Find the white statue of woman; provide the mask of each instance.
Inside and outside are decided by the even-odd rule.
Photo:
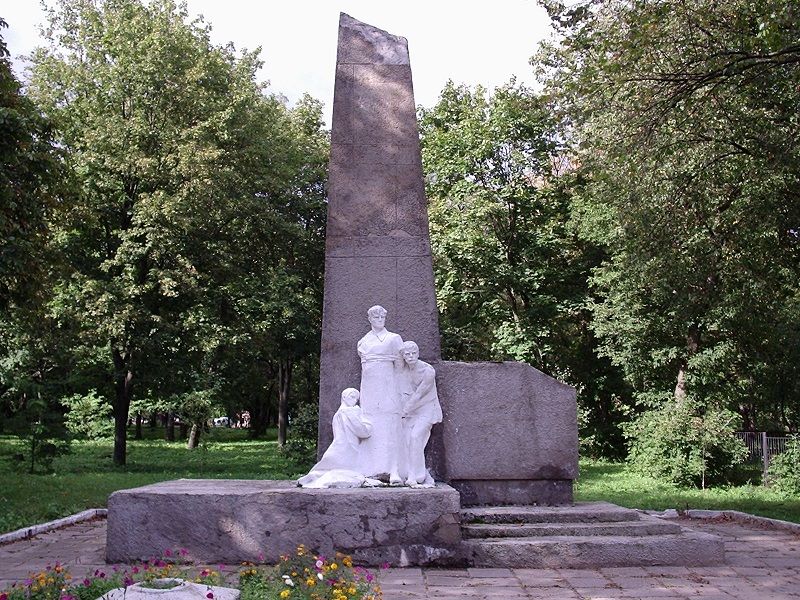
[[[370,308],[367,314],[372,329],[357,343],[357,350],[361,360],[361,404],[364,416],[372,425],[372,434],[360,444],[360,472],[366,476],[388,481],[394,485],[402,485],[399,463],[402,452],[402,408],[397,373],[403,364],[400,352],[403,341],[399,335],[386,330],[385,325],[387,310],[377,305]]]
[[[298,479],[298,484],[303,487],[316,488],[345,487],[358,487],[365,482],[365,478],[359,471],[360,441],[371,436],[372,424],[362,416],[362,408],[357,405],[359,398],[359,391],[353,388],[347,388],[342,393],[340,406],[332,419],[333,441],[319,461],[308,474]]]

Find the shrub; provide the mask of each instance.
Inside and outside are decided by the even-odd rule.
[[[299,470],[308,471],[316,462],[318,425],[318,408],[316,403],[306,403],[299,405],[292,417],[286,443],[281,450],[289,458],[294,462]]]
[[[76,394],[62,399],[60,403],[68,409],[65,418],[66,427],[71,434],[88,439],[96,439],[113,437],[114,431],[114,424],[111,403],[104,397],[98,394],[94,389],[85,394]]]
[[[733,467],[743,461],[747,454],[747,448],[733,434],[739,416],[732,412],[722,409],[708,408],[704,410],[687,400],[679,405],[671,404],[655,410],[647,411],[625,426],[625,432],[629,442],[629,461],[635,471],[684,486],[705,487],[710,484],[727,481],[733,473]]]
[[[786,450],[782,453],[772,458],[769,466],[767,475],[769,484],[775,491],[787,496],[800,496],[800,436],[796,435],[790,438],[787,443]]]

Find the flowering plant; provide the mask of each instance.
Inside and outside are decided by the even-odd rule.
[[[238,586],[242,593],[242,600],[380,600],[382,595],[373,574],[366,569],[353,565],[352,558],[337,552],[332,558],[314,555],[301,545],[293,555],[284,555],[276,566],[258,566],[245,562],[239,572]],[[207,600],[215,599],[210,586],[227,585],[223,564],[216,569],[204,567],[192,578],[185,560],[187,552],[166,550],[162,558],[155,558],[137,565],[96,570],[82,579],[74,578],[63,565],[56,564],[30,576],[21,584],[16,584],[0,594],[0,600],[95,600],[113,589],[140,583],[146,586],[160,587],[159,580],[179,578],[209,586]]]
[[[353,566],[352,557],[339,553],[329,558],[311,553],[301,544],[294,554],[281,556],[280,561],[276,566],[268,568],[258,568],[249,563],[245,563],[240,571],[240,589],[242,593],[242,600],[263,600],[264,598],[286,600],[379,600],[383,597],[374,576],[371,572],[361,567]]]

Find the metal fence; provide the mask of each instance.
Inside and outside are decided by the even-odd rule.
[[[765,432],[747,432],[736,432],[735,435],[747,446],[749,454],[746,462],[757,463],[761,463],[765,475],[772,457],[785,451],[787,442],[789,438],[786,436],[770,436]]]

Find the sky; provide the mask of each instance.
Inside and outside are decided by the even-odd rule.
[[[283,94],[292,103],[306,92],[325,103],[325,121],[330,125],[339,12],[344,12],[357,19],[408,39],[416,103],[428,107],[434,105],[447,79],[470,85],[481,84],[490,89],[502,85],[515,75],[519,82],[534,85],[533,71],[528,62],[542,39],[549,35],[549,21],[545,12],[534,0],[503,0],[469,3],[458,0],[406,0],[390,2],[377,0],[187,0],[189,15],[202,15],[212,26],[212,41],[218,44],[233,42],[237,49],[261,47],[264,65],[258,77],[270,83],[271,92]],[[18,77],[23,78],[24,61],[19,58],[43,43],[37,31],[45,19],[38,0],[8,0],[0,11],[10,27],[0,31],[9,47]]]

